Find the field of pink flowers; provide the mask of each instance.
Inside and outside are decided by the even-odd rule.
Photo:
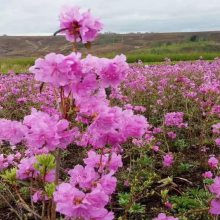
[[[77,8],[63,8],[60,17],[60,32],[64,32],[68,41],[72,42],[74,52],[67,56],[51,53],[44,57],[37,59],[34,66],[30,68],[29,73],[17,74],[10,70],[8,74],[0,74],[0,219],[31,219],[54,220],[58,219],[87,220],[149,220],[206,220],[210,219],[217,220],[220,213],[220,149],[220,58],[210,62],[201,60],[194,62],[180,62],[174,65],[168,60],[160,65],[148,66],[140,62],[129,66],[123,54],[112,59],[100,58],[89,55],[83,59],[77,51],[77,43],[82,43],[89,48],[91,41],[95,40],[102,27],[101,22],[92,16],[90,12],[82,12]]]

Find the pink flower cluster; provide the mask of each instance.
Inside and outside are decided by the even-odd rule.
[[[12,70],[7,74],[0,74],[0,112],[1,116],[3,116],[8,119],[13,119],[21,120],[24,116],[30,112],[30,108],[35,107],[41,110],[46,112],[50,112],[51,108],[54,108],[55,100],[54,94],[54,90],[50,86],[44,85],[42,90],[40,91],[41,84],[36,82],[34,79],[33,74],[15,74]],[[16,105],[16,108],[12,107]]]
[[[0,155],[0,171],[2,171],[6,169],[12,165],[17,165],[17,161],[19,161],[21,157],[21,154],[18,152],[13,153],[15,154],[10,154],[6,156],[7,155],[1,154]]]
[[[126,76],[126,72],[128,69],[128,65],[126,62],[126,58],[124,55],[118,56],[118,55],[113,59],[111,60],[104,58],[101,59],[101,70],[99,75],[102,83],[102,86],[105,88],[112,86],[110,87],[117,87],[120,83],[120,82],[124,80]]]
[[[174,158],[172,154],[173,153],[168,153],[164,156],[163,157],[163,166],[166,167],[171,167],[174,162]]]
[[[81,70],[81,66],[80,62],[81,54],[77,53],[71,53],[70,55],[66,56],[65,56],[61,54],[49,53],[51,54],[46,55],[44,59],[40,58],[35,61],[35,65],[34,66],[30,68],[30,72],[34,73],[35,77],[36,80],[42,82],[49,83],[54,86],[56,87],[65,86],[69,84],[71,80],[75,80],[75,75],[79,74]]]
[[[123,110],[118,107],[114,107],[110,108],[106,108],[105,111],[101,112],[94,121],[88,128],[87,132],[82,136],[87,140],[86,145],[90,144],[96,148],[102,148],[108,145],[117,148],[129,138],[141,138],[144,134],[148,126],[148,124],[145,117],[138,115],[134,115],[131,110]]]
[[[165,122],[164,122],[166,126],[172,126],[180,128],[184,128],[188,126],[187,125],[186,123],[183,123],[183,119],[184,113],[182,112],[170,112],[172,113],[167,113],[165,116]]]
[[[220,138],[216,138],[215,140],[215,144],[219,147],[220,147]]]
[[[25,126],[20,122],[3,119],[0,119],[0,141],[6,141],[10,142],[11,145],[17,144],[22,141],[26,134],[27,130],[26,126]]]
[[[220,123],[216,123],[218,124],[214,124],[212,127],[212,133],[215,135],[220,135]],[[219,137],[215,139],[215,144],[218,146],[216,147],[220,147],[220,138]]]
[[[218,115],[216,116],[220,117],[220,105],[214,105],[212,108],[211,113],[214,115]]]
[[[1,171],[8,167],[9,165],[8,160],[7,162],[7,158],[5,158],[3,154],[0,154],[0,171]]]
[[[67,147],[73,141],[75,137],[79,135],[78,128],[69,129],[69,122],[65,119],[60,120],[58,115],[51,116],[45,112],[37,111],[36,109],[32,109],[32,113],[24,118],[23,123],[19,122],[2,119],[0,121],[0,141],[7,141],[12,144],[16,144],[22,141],[26,144],[29,149],[29,153],[34,154],[49,153],[47,152],[53,151],[58,148],[62,148],[63,149]]]
[[[118,56],[112,59],[99,58],[89,55],[84,59],[80,53],[72,53],[66,56],[60,54],[50,53],[44,58],[38,59],[30,69],[38,83],[33,80],[32,75],[10,76],[15,86],[8,91],[5,87],[10,84],[5,76],[0,76],[0,111],[6,109],[5,100],[15,99],[18,106],[25,106],[25,104],[34,103],[36,95],[37,104],[46,104],[41,107],[35,107],[43,111],[32,110],[31,114],[26,116],[22,122],[0,119],[0,141],[4,144],[18,144],[22,141],[27,148],[22,159],[17,163],[14,155],[0,155],[0,171],[12,165],[17,168],[17,178],[24,181],[43,179],[47,183],[54,182],[55,176],[55,170],[50,170],[44,177],[35,169],[36,155],[53,151],[57,149],[65,149],[71,143],[90,148],[87,158],[83,159],[85,165],[77,165],[72,169],[68,171],[69,180],[61,182],[61,178],[52,198],[47,198],[43,189],[36,189],[32,199],[35,202],[52,199],[56,202],[56,210],[66,218],[102,220],[114,219],[114,214],[106,209],[116,188],[117,180],[114,175],[122,165],[122,157],[119,153],[123,152],[122,146],[128,140],[138,147],[146,146],[153,150],[155,159],[152,163],[162,154],[163,158],[163,167],[171,167],[174,162],[174,154],[168,150],[173,148],[179,143],[185,146],[185,140],[188,145],[189,133],[197,116],[215,121],[216,117],[220,117],[219,95],[220,91],[219,81],[220,61],[209,62],[203,61],[180,63],[171,66],[169,59],[164,65],[157,66],[133,65],[129,68],[124,55]],[[60,17],[60,26],[68,41],[75,42],[89,43],[97,37],[102,25],[98,19],[92,17],[90,11],[81,13],[79,7],[63,8]],[[220,215],[220,181],[218,175],[212,184],[208,187],[215,197],[211,202],[210,214]],[[203,177],[211,180],[218,170],[220,161],[214,156],[210,156],[208,163],[212,171],[203,172]],[[144,107],[139,103],[135,106],[127,103],[137,96],[136,91],[141,91],[146,96],[152,96],[153,100],[144,100]],[[220,134],[220,123],[212,125],[212,130],[216,145],[220,147],[220,137],[215,138]],[[177,218],[161,213],[153,220],[179,220]],[[145,111],[156,125],[151,127],[144,116],[134,114],[138,112],[144,113]],[[189,125],[183,120],[185,111],[191,128],[179,134],[179,128],[185,128]],[[201,126],[196,133],[209,136],[210,127],[207,129]],[[174,110],[177,99],[184,99],[183,103]],[[111,99],[118,99],[121,107],[115,107]],[[58,114],[51,106],[55,106],[55,101],[62,114]],[[170,209],[175,207],[166,200],[165,206]],[[164,145],[165,141],[167,145],[168,153],[164,153]],[[131,187],[129,180],[124,181],[126,187]],[[188,146],[196,146],[190,138]],[[34,89],[41,92],[29,95]],[[163,125],[159,124],[161,118],[165,118]],[[129,93],[128,97],[123,94],[124,89]],[[201,141],[204,146],[204,155],[207,145]],[[25,92],[22,88],[26,81]],[[22,82],[19,87],[17,81]],[[184,146],[181,153],[185,153]],[[165,109],[168,113],[163,115]],[[184,106],[185,110],[179,109]],[[49,86],[43,84],[48,82]]]
[[[220,198],[220,177],[217,176],[216,178],[215,176],[214,183],[209,186],[209,188],[210,192],[211,192],[218,198]]]
[[[218,124],[214,124],[212,127],[212,132],[215,134],[220,134],[220,123],[216,123]]]
[[[23,158],[17,166],[17,178],[21,180],[33,179],[38,178],[42,178],[45,182],[50,183],[54,181],[55,179],[55,169],[47,171],[44,176],[41,176],[39,171],[34,168],[34,164],[38,163],[37,162],[37,160],[35,156],[30,156],[32,157],[27,157]]]
[[[69,129],[69,122],[64,119],[60,120],[58,115],[49,116],[49,114],[32,109],[32,113],[24,118],[23,124],[27,127],[27,131],[25,136],[25,140],[30,151],[34,153],[47,153],[56,149],[59,148],[65,149],[74,139],[74,137],[78,135],[78,129]]]
[[[214,215],[220,215],[220,199],[213,199],[212,201],[211,199],[210,208],[209,212]]]
[[[76,115],[75,121],[85,124],[83,131],[79,134],[75,129],[75,133],[69,130],[67,121],[54,118],[41,112],[32,112],[31,116],[25,117],[24,123],[28,128],[28,132],[27,143],[30,150],[36,153],[41,152],[45,147],[49,151],[59,148],[64,148],[73,140],[69,137],[77,138],[76,143],[79,145],[96,149],[101,149],[101,155],[94,151],[88,151],[88,157],[84,159],[85,166],[78,165],[67,173],[71,176],[69,182],[58,185],[53,198],[56,203],[56,210],[67,217],[80,219],[109,220],[114,218],[113,213],[107,211],[106,206],[110,201],[110,197],[115,190],[117,179],[112,175],[122,166],[121,155],[116,154],[121,151],[121,144],[125,143],[129,138],[136,138],[137,142],[143,137],[149,126],[145,117],[140,115],[135,115],[131,109],[122,110],[122,108],[110,106],[109,96],[105,90],[119,91],[118,87],[127,75],[128,66],[125,55],[117,56],[112,59],[99,58],[89,55],[83,59],[79,53],[73,53],[67,56],[52,53],[48,55],[43,59],[38,59],[30,70],[35,75],[35,79],[44,83],[49,83],[62,96],[58,103],[62,104],[63,99],[73,99]],[[76,42],[80,41],[85,42],[89,41],[87,35],[91,29],[84,36],[81,31],[85,30],[83,23],[84,17],[79,13],[78,9],[69,9],[61,15],[62,24],[62,28],[66,28],[67,38],[72,41]],[[140,106],[133,109],[139,111],[146,110]],[[37,193],[33,198],[37,201],[41,194]],[[78,15],[79,20],[73,21]]]
[[[215,199],[212,200],[210,205],[210,209],[209,212],[214,215],[219,215],[220,213],[220,177],[217,176],[216,178],[215,176],[214,183],[212,183],[209,187],[210,192],[214,194],[215,195]]]
[[[39,172],[35,170],[34,166],[33,166],[36,162],[36,160],[34,156],[29,158],[24,158],[21,160],[19,166],[18,164],[17,178],[22,180],[24,179],[36,177],[38,174],[39,176]]]
[[[211,156],[208,161],[208,165],[212,168],[215,169],[217,168],[219,163],[218,159],[214,156]]]
[[[117,56],[113,59],[99,58],[88,55],[85,59],[81,59],[81,53],[72,53],[67,56],[60,54],[51,53],[46,55],[44,59],[41,58],[37,59],[34,66],[30,68],[30,72],[34,73],[35,79],[42,82],[49,83],[56,87],[67,87],[66,90],[69,91],[73,90],[73,94],[77,95],[84,96],[89,93],[96,91],[100,86],[103,88],[114,87],[118,86],[125,77],[128,69],[128,65],[126,62],[126,57],[123,55]]]
[[[122,165],[121,156],[114,153],[110,154],[98,154],[94,151],[88,151],[88,157],[84,159],[86,166],[84,167],[80,165],[75,166],[75,168],[69,171],[70,179],[69,183],[61,183],[54,194],[54,199],[57,204],[57,211],[66,216],[74,218],[91,219],[97,220],[100,219],[110,220],[114,218],[113,212],[108,212],[105,207],[109,201],[111,194],[115,191],[116,183],[116,179],[113,175]]]
[[[81,13],[79,7],[63,7],[63,8],[60,14],[60,27],[63,31],[65,34],[67,40],[73,42],[80,42],[85,43],[94,41],[98,34],[102,29],[103,27],[102,23],[91,15],[90,11],[88,11]]]
[[[202,175],[204,178],[211,179],[213,177],[213,173],[211,171],[207,171],[202,174]]]

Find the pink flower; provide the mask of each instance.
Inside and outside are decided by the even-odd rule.
[[[115,191],[116,187],[117,180],[116,178],[111,175],[113,174],[106,174],[108,175],[103,175],[98,183],[99,183],[97,187],[98,188],[104,192],[105,194],[110,195]]]
[[[36,203],[43,200],[48,200],[48,197],[45,195],[43,195],[43,191],[41,190],[37,190],[39,191],[36,191],[32,197],[32,200],[35,204]]]
[[[166,216],[166,214],[162,213],[160,213],[157,217],[152,220],[179,220],[179,218],[177,218],[170,216]]]
[[[117,87],[125,78],[129,67],[127,63],[126,62],[126,57],[123,55],[119,55],[121,56],[117,56],[113,59],[104,59],[104,57],[101,61],[102,63],[101,73],[100,71],[100,77],[102,85],[102,86],[106,87],[106,88],[111,86],[113,87]]]
[[[5,159],[3,154],[0,154],[0,171],[1,171],[8,167],[9,165],[9,164],[6,158]]]
[[[152,147],[152,149],[154,152],[158,152],[160,150],[159,146],[156,146],[156,145]]]
[[[167,201],[166,203],[165,201],[165,205],[168,209],[172,209],[173,206],[172,203],[171,203]]]
[[[51,183],[55,181],[55,170],[53,169],[54,170],[50,170],[50,171],[46,173],[44,180],[49,183]]]
[[[102,216],[98,215],[100,216],[96,217],[95,218],[95,214],[93,219],[96,220],[113,220],[114,218],[114,213],[112,212],[107,212],[107,210],[104,211]]]
[[[213,173],[210,171],[206,171],[208,172],[205,172],[201,175],[205,178],[210,179],[213,177]]]
[[[113,107],[111,108],[105,108],[107,109],[99,114],[99,115],[89,127],[86,133],[89,142],[93,147],[98,148],[102,148],[108,145],[113,147],[117,147],[121,144],[127,141],[128,138],[141,138],[144,134],[148,126],[149,126],[146,120],[146,118],[140,115],[134,115],[131,110],[126,110],[122,111],[119,107]]]
[[[16,152],[15,157],[16,160],[20,160],[21,158],[21,153],[20,152]]]
[[[21,97],[17,99],[17,103],[22,104],[27,102],[28,101],[27,98],[23,97]]]
[[[108,211],[104,208],[108,201],[108,196],[99,190],[95,189],[89,193],[85,193],[79,190],[70,184],[66,183],[63,183],[58,186],[56,191],[54,194],[54,201],[55,201],[57,205],[56,210],[62,214],[63,214],[68,217],[77,218],[81,218],[87,220],[95,218],[95,219],[98,218],[102,219],[102,217],[107,215]]]
[[[97,77],[95,74],[89,72],[85,72],[84,75],[76,77],[75,81],[71,83],[71,91],[74,97],[77,97],[81,99],[84,98],[91,97],[99,87]]]
[[[217,159],[213,156],[211,157],[210,157],[208,161],[208,165],[212,168],[217,168],[218,167],[218,163],[219,163],[218,159]]]
[[[12,93],[16,95],[20,92],[20,89],[16,88],[12,88]]]
[[[42,82],[49,83],[54,86],[57,87],[61,87],[65,86],[70,85],[73,80],[75,80],[80,73],[81,69],[81,65],[80,61],[81,55],[80,53],[71,53],[70,55],[66,56],[65,56],[61,54],[49,53],[51,54],[46,55],[44,59],[40,58],[35,61],[35,65],[30,68],[30,72],[31,72],[35,75],[35,79]]]
[[[22,125],[22,123],[16,121],[12,121],[4,119],[0,119],[0,141],[5,140],[5,141],[9,141],[11,145],[17,144],[23,140],[26,132],[26,126]]]
[[[66,215],[67,217],[84,218],[89,218],[89,214],[87,209],[86,204],[83,204],[83,201],[85,197],[85,193],[82,192],[77,189],[71,185],[67,183],[63,183],[58,186],[56,191],[54,194],[54,201],[57,203],[56,210],[62,214]]]
[[[93,116],[98,114],[101,112],[105,112],[108,107],[109,103],[110,102],[106,99],[106,95],[104,91],[101,94],[101,92],[94,95],[93,96],[76,98],[76,104],[80,110],[80,112],[77,118],[77,120],[82,121],[85,123],[90,122],[89,120],[80,116],[80,114],[83,114],[89,116]]]
[[[95,172],[94,168],[88,166],[84,167],[80,165],[76,165],[74,168],[67,173],[70,175],[70,183],[74,186],[76,186],[78,183],[80,187],[84,189],[90,189],[94,186],[93,185],[95,182],[99,177],[98,173]]]
[[[101,167],[105,167],[108,161],[108,157],[107,155],[103,155],[101,158],[101,155],[96,153],[95,151],[91,150],[88,153],[88,157],[83,160],[86,165],[93,168],[99,168],[101,165]]]
[[[73,42],[80,42],[85,43],[94,41],[98,34],[102,29],[103,26],[101,22],[97,19],[93,17],[89,11],[81,13],[79,8],[77,7],[63,7],[63,8],[60,14],[60,28],[63,29],[67,40]]]
[[[122,162],[121,155],[117,155],[117,154],[113,152],[110,156],[110,154],[103,154],[102,156],[94,151],[90,150],[88,153],[88,157],[84,159],[84,163],[89,167],[94,168],[98,168],[101,170],[102,170],[107,168],[111,173],[115,173],[123,165]]]
[[[162,129],[158,127],[156,129],[156,126],[153,130],[153,134],[156,134],[154,135],[159,134],[162,132]]]
[[[39,172],[35,170],[34,165],[37,162],[35,157],[31,157],[29,158],[24,158],[21,160],[19,165],[18,166],[17,174],[17,178],[22,180],[35,177],[39,175]]]
[[[211,205],[209,212],[214,215],[220,215],[220,200],[218,199],[213,199],[211,202],[210,207]]]
[[[165,116],[165,125],[168,126],[172,126],[180,128],[184,127],[188,127],[186,126],[188,125],[183,123],[183,119],[184,113],[182,112],[170,112],[172,113],[167,113]]]
[[[168,132],[167,134],[170,139],[174,140],[176,137],[177,136],[176,133],[171,131],[172,132]]]
[[[121,155],[117,154],[113,152],[110,157],[110,155],[109,154],[110,160],[108,163],[108,169],[113,173],[117,172],[118,169],[123,166],[122,161]]]
[[[172,166],[173,162],[174,162],[174,158],[172,154],[173,153],[169,153],[164,156],[163,157],[163,165],[164,167],[168,167]]]
[[[32,201],[35,203],[37,203],[37,202],[42,200],[42,191],[37,191],[37,193],[36,191],[32,197]]]
[[[215,134],[220,134],[220,123],[216,123],[218,124],[212,125],[212,132]]]
[[[220,196],[220,177],[217,176],[216,178],[215,176],[214,183],[212,183],[209,187],[210,192],[212,192],[218,199]]]
[[[144,113],[146,110],[147,109],[143,106],[134,106],[134,110],[137,111],[142,112],[140,113]]]
[[[220,105],[216,105],[212,107],[211,113],[214,114],[218,115],[219,118],[220,116]]]
[[[220,147],[220,138],[216,138],[218,139],[215,139],[215,144],[216,142],[217,147]]]
[[[13,154],[9,154],[6,158],[7,161],[9,165],[13,164],[15,157],[15,155]]]
[[[146,142],[145,143],[144,139],[134,139],[136,138],[132,139],[132,143],[138,147],[141,148],[139,147],[143,147]]]
[[[37,153],[39,149],[41,149],[45,148],[49,151],[53,151],[54,150],[58,147],[63,149],[67,147],[67,145],[71,143],[73,139],[75,132],[74,130],[68,130],[69,124],[70,123],[66,120],[59,120],[59,118],[55,116],[53,117],[50,116],[46,113],[35,110],[37,109],[32,109],[32,111],[31,115],[25,116],[23,124],[24,123],[28,128],[25,139],[26,137],[27,144],[29,148],[32,152]]]

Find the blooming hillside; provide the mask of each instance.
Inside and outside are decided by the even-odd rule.
[[[160,65],[148,66],[140,62],[129,66],[124,55],[119,55],[112,59],[100,58],[90,55],[83,57],[77,50],[77,42],[87,47],[98,35],[102,27],[100,21],[92,16],[90,11],[83,12],[77,7],[63,9],[60,16],[60,30],[73,45],[74,52],[68,55],[52,53],[36,60],[29,73],[16,75],[13,71],[0,75],[0,182],[0,218],[5,219],[34,219],[51,220],[62,219],[85,220],[108,220],[115,219],[122,220],[151,219],[158,220],[217,219],[220,212],[220,178],[219,174],[220,132],[220,60],[188,62],[180,62],[174,65],[168,60]]]

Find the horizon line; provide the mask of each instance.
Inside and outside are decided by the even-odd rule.
[[[110,31],[102,32],[101,35],[110,34],[166,34],[171,33],[169,34],[176,33],[199,33],[216,32],[220,32],[220,30],[207,30],[195,31],[191,30],[187,31],[188,30],[185,30],[181,31],[176,31],[158,32],[151,32],[145,31],[127,32],[116,32]],[[10,37],[31,36],[53,36],[53,33],[32,33],[14,34],[0,33],[0,37],[6,36]],[[61,34],[60,34],[56,36],[65,36]]]

